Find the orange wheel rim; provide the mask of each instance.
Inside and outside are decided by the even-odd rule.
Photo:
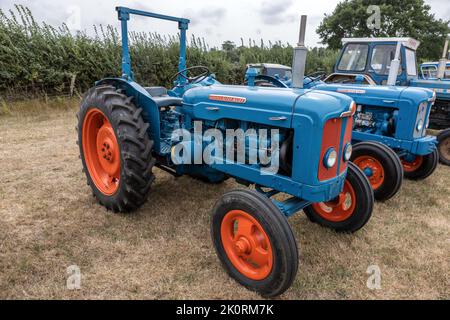
[[[90,175],[96,187],[105,195],[112,195],[117,191],[120,179],[120,152],[119,147],[113,127],[103,112],[97,108],[89,109],[84,119],[82,131],[82,145],[85,162]]]
[[[354,190],[350,183],[346,179],[344,186],[343,191],[333,200],[326,202],[316,203],[312,204],[313,207],[318,214],[323,218],[329,221],[334,222],[339,222],[347,220],[354,212],[356,205],[356,195]]]
[[[407,161],[403,159],[401,161],[405,172],[413,172],[420,168],[423,162],[423,156],[416,156],[414,160],[410,162]]]
[[[223,247],[229,259],[235,268],[243,275],[253,280],[261,280],[266,278],[271,272],[273,264],[273,253],[269,238],[260,224],[252,215],[240,210],[232,210],[225,215],[221,224],[221,237]]]
[[[378,160],[370,156],[361,156],[352,161],[356,165],[364,172],[368,179],[373,189],[376,190],[381,187],[385,179],[385,174],[383,166]]]

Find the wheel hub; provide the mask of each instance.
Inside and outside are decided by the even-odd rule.
[[[368,178],[371,185],[374,190],[380,188],[384,181],[384,177],[385,175],[384,171],[383,166],[378,160],[370,156],[360,156],[353,161],[364,173]]]
[[[236,244],[235,245],[237,253],[241,255],[245,255],[250,253],[251,251],[251,245],[249,241],[249,240],[244,237],[242,237],[234,243]]]
[[[114,143],[115,138],[113,130],[109,125],[103,125],[100,129],[97,136],[97,144],[98,158],[100,163],[102,167],[109,175],[113,175],[118,169],[120,164],[118,160],[118,152],[115,142]]]

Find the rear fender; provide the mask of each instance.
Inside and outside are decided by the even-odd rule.
[[[149,123],[150,125],[147,131],[150,137],[154,142],[153,150],[157,153],[160,153],[160,146],[161,148],[160,139],[161,135],[160,128],[160,116],[158,107],[148,92],[144,88],[134,81],[129,81],[119,78],[106,78],[96,82],[96,85],[108,84],[112,85],[118,89],[122,89],[128,97],[133,97],[133,103],[138,107],[143,109],[142,115],[145,122]]]

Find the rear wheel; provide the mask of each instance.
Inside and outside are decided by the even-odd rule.
[[[401,162],[397,154],[390,148],[382,144],[374,142],[361,142],[354,145],[352,154],[351,161],[361,169],[367,177],[374,191],[375,199],[383,201],[392,198],[399,190],[403,181],[403,170]]]
[[[447,129],[443,131],[437,136],[438,144],[439,158],[441,163],[450,166],[450,129]]]
[[[151,153],[153,143],[149,138],[147,132],[149,125],[144,122],[141,116],[142,110],[131,103],[131,99],[122,94],[114,86],[104,85],[91,88],[85,96],[78,114],[78,140],[83,168],[87,178],[88,185],[90,185],[97,200],[108,209],[118,212],[126,212],[134,210],[141,206],[147,198],[153,180],[152,167],[154,163]]]
[[[424,156],[412,156],[411,159],[409,158],[402,157],[401,161],[403,165],[405,177],[409,179],[415,180],[419,180],[424,179],[431,175],[437,167],[439,159],[439,154],[436,148],[432,153]]]
[[[364,226],[370,218],[372,213],[374,201],[374,195],[370,184],[367,178],[361,170],[354,164],[350,162],[348,168],[347,175],[342,192],[334,199],[327,202],[315,203],[305,208],[304,212],[311,221],[339,232],[355,232]]]
[[[281,294],[289,288],[295,277],[298,267],[298,254],[296,242],[294,236],[286,218],[274,204],[266,197],[254,191],[246,190],[236,190],[224,194],[214,207],[211,223],[211,235],[217,254],[225,269],[235,280],[246,287],[267,297],[273,297]]]

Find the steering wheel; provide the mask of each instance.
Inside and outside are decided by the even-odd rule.
[[[195,66],[187,68],[186,68],[176,73],[171,79],[172,80],[180,76],[185,79],[186,79],[188,83],[197,83],[203,80],[211,74],[210,70],[205,66]],[[199,69],[203,72],[193,77],[186,76],[189,71],[195,70]]]
[[[305,76],[311,79],[311,81],[321,80],[325,78],[327,74],[327,72],[325,71],[319,71],[312,73]]]

